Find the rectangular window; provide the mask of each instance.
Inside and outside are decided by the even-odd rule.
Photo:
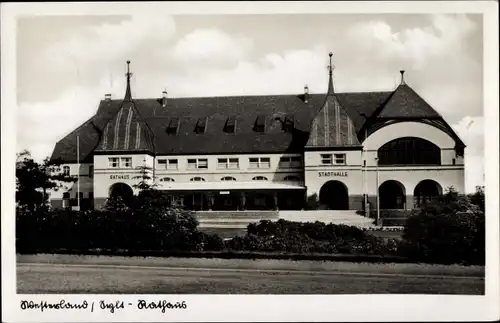
[[[292,157],[280,157],[279,166],[277,167],[282,168],[301,168],[302,162],[301,164],[301,159],[299,156],[296,156]]]
[[[249,158],[249,163],[250,168],[270,168],[271,163],[270,162],[270,158],[265,157],[261,157],[259,158]]]
[[[335,159],[335,164],[340,165],[345,165],[346,163],[346,154],[336,154],[334,155]]]
[[[109,158],[108,157],[109,167],[112,168],[118,168],[119,166],[119,158],[113,157]]]
[[[229,168],[232,169],[239,169],[239,159],[237,158],[230,158],[229,161]]]
[[[131,168],[132,166],[132,158],[130,157],[124,157],[120,158],[120,167],[123,168]]]
[[[89,192],[88,195],[89,199],[93,199],[94,198],[93,193],[94,192]]]
[[[188,169],[196,169],[197,167],[197,160],[195,159],[188,159]]]
[[[176,159],[168,159],[167,162],[166,168],[169,170],[178,170],[178,160]]]
[[[208,160],[206,159],[188,159],[188,169],[207,169],[208,167]]]
[[[175,135],[179,132],[178,131],[180,123],[180,119],[175,117],[173,119],[172,117],[167,127],[167,131],[166,129],[167,134],[171,135]]]
[[[218,161],[217,168],[224,169],[224,168],[228,168],[228,159],[226,158],[219,158]]]
[[[237,158],[219,158],[218,161],[217,168],[222,169],[238,169],[239,167],[239,159]]]
[[[229,133],[235,133],[236,127],[236,117],[232,116],[227,118],[226,123],[224,127],[224,132]]]
[[[159,167],[164,168],[166,168],[167,160],[165,159],[158,159],[157,162]]]
[[[280,157],[279,163],[278,166],[280,168],[290,168],[290,158],[288,157]]]
[[[256,118],[254,126],[254,131],[257,132],[265,132],[265,117],[264,115],[260,115]]]
[[[201,134],[205,133],[207,122],[207,118],[200,118],[197,122],[196,126],[195,127],[195,133],[200,134]]]
[[[300,156],[294,156],[296,157],[291,157],[291,168],[301,168],[302,166],[302,161]]]
[[[321,154],[321,164],[326,165],[331,165],[333,163],[332,160],[332,154]]]
[[[253,168],[258,168],[259,164],[259,158],[249,158],[249,162],[250,166],[248,167]]]

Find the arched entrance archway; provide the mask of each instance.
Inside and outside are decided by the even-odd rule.
[[[109,192],[109,196],[110,198],[114,198],[121,197],[124,202],[128,204],[132,201],[133,197],[133,192],[132,188],[128,185],[124,183],[115,183],[110,187]]]
[[[433,180],[427,180],[420,181],[415,188],[414,193],[414,206],[419,207],[434,200],[442,194],[442,188],[440,184]]]
[[[336,210],[349,210],[349,205],[348,190],[345,184],[339,181],[332,180],[325,183],[321,188],[319,194],[319,202],[329,209]]]
[[[405,209],[406,203],[406,197],[405,188],[403,184],[397,181],[393,180],[388,180],[390,181],[386,181],[380,185],[379,189],[380,209]]]

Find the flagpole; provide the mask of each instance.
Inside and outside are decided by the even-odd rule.
[[[80,184],[79,180],[80,176],[80,169],[79,150],[79,136],[77,136],[77,202],[78,212],[80,209]]]

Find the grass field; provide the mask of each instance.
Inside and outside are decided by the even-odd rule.
[[[38,255],[36,256],[18,256],[17,275],[18,293],[115,293],[148,294],[152,293],[241,294],[368,294],[404,293],[413,294],[472,294],[479,295],[484,293],[484,267],[447,266],[415,264],[381,264],[334,262],[267,260],[238,260],[206,259],[118,257]]]

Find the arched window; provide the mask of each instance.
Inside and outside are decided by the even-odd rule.
[[[221,181],[236,181],[236,180],[235,178],[230,176],[226,176],[226,177],[221,178]]]
[[[90,167],[89,165],[89,178],[93,178],[94,168],[95,167],[91,165]]]
[[[205,179],[201,177],[194,177],[189,180],[191,181],[196,181],[194,182],[199,181],[197,182],[201,181],[205,181]]]
[[[284,181],[300,181],[300,178],[296,176],[285,176],[284,179]]]
[[[383,145],[378,151],[379,165],[441,165],[441,152],[439,147],[431,142],[424,139],[413,137],[403,137],[391,141]]]
[[[257,176],[255,177],[251,180],[260,181],[267,181],[268,179],[266,177],[262,176]]]
[[[175,182],[175,180],[173,178],[169,177],[163,177],[165,178],[161,178],[160,181],[161,182]]]
[[[69,176],[70,174],[70,167],[68,166],[64,166],[63,169],[63,175],[65,176]]]

